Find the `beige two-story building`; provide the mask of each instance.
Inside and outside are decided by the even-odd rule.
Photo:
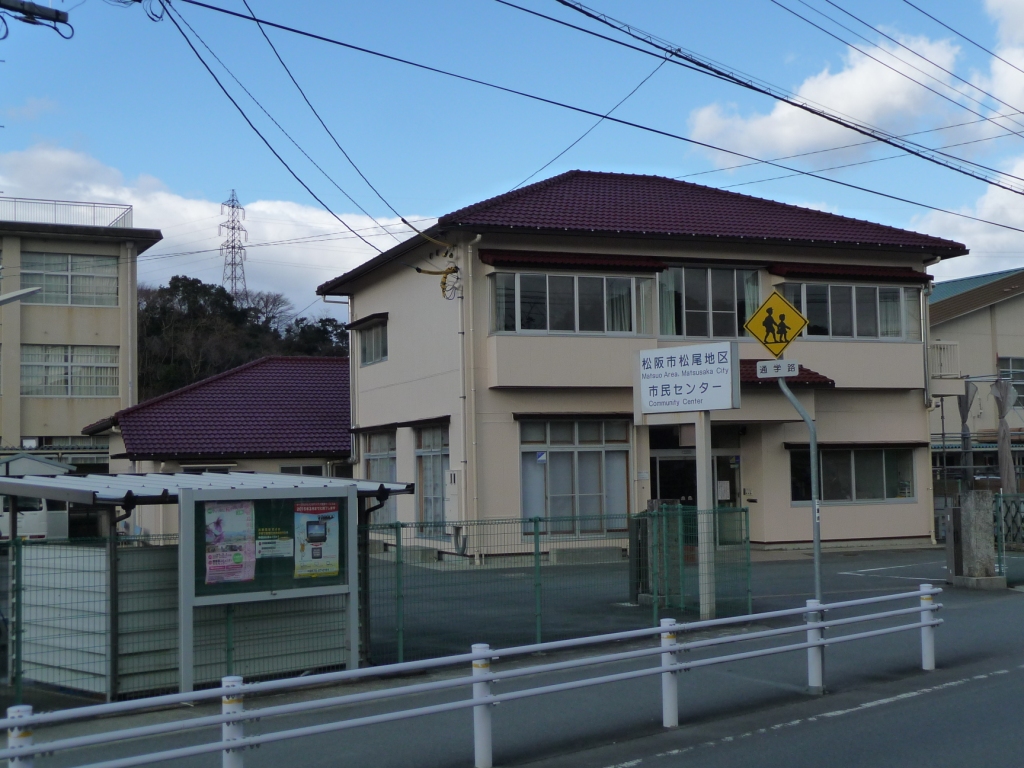
[[[137,331],[136,257],[162,239],[159,230],[133,228],[131,206],[8,198],[0,198],[0,283],[4,292],[39,286],[41,291],[0,309],[0,452],[25,451],[73,464],[81,471],[106,471],[108,450],[105,436],[82,436],[83,427],[135,403]]]
[[[676,424],[636,427],[633,418],[633,369],[637,351],[722,340],[737,341],[741,359],[741,408],[711,414],[715,504],[750,508],[752,542],[765,547],[798,545],[811,539],[808,433],[775,384],[756,379],[755,362],[767,354],[742,328],[760,302],[777,289],[808,317],[809,325],[785,353],[804,367],[791,386],[818,425],[822,467],[822,536],[835,546],[873,541],[931,542],[933,533],[928,411],[931,401],[924,291],[930,284],[927,265],[968,252],[957,242],[664,178],[576,171],[443,215],[433,228],[318,288],[319,294],[349,297],[352,322],[351,404],[358,477],[416,479],[417,495],[396,500],[398,520],[428,522],[527,517],[561,517],[560,532],[584,537],[622,530],[626,514],[645,509],[651,497],[695,503],[696,463],[692,417],[678,416]]]

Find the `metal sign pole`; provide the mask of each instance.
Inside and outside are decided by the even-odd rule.
[[[822,602],[821,569],[820,512],[819,503],[819,468],[816,425],[814,421],[792,392],[786,383],[785,378],[779,376],[778,381],[780,389],[802,418],[809,428],[811,486],[811,494],[813,521],[814,579],[815,585],[815,597],[817,601]]]
[[[716,609],[715,554],[715,501],[713,493],[713,473],[711,443],[711,411],[697,411],[695,425],[697,492],[696,528],[698,549],[698,587],[701,620],[709,620],[715,618]],[[683,557],[682,550],[678,556]]]

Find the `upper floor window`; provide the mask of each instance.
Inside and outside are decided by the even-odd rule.
[[[21,394],[27,396],[87,397],[115,397],[119,395],[119,347],[113,346],[22,345],[21,350]]]
[[[530,332],[653,335],[654,278],[513,273],[496,273],[492,275],[492,330],[499,332]]]
[[[1015,407],[1024,407],[1024,358],[1014,357],[997,357],[997,364],[999,377],[1008,380],[1012,382],[1017,393],[1016,399],[1014,403]]]
[[[385,321],[359,330],[361,365],[368,365],[387,360],[388,356],[387,325]]]
[[[24,303],[57,305],[104,306],[116,307],[118,303],[118,256],[113,256],[24,252],[21,256],[21,288],[42,287],[41,291],[24,299]]]
[[[783,296],[807,317],[808,324],[804,331],[805,336],[812,337],[888,339],[918,341],[922,338],[921,290],[917,288],[790,283],[781,286]]]
[[[682,336],[694,338],[734,338],[746,334],[742,327],[761,303],[757,270],[744,269],[693,267],[672,267],[659,274],[659,312],[660,334],[664,336]]]

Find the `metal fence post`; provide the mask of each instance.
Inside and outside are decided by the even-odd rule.
[[[474,748],[475,768],[492,768],[493,762],[491,705],[484,704],[473,707],[474,739]],[[490,671],[490,658],[475,659],[472,663],[472,676],[488,675]],[[491,691],[490,682],[473,683],[473,699],[489,698]],[[471,649],[474,654],[491,651],[489,644],[474,644]]]
[[[679,725],[678,709],[678,672],[666,672],[661,675],[663,722],[664,728],[673,728]],[[677,662],[677,641],[675,632],[661,632],[661,648],[670,649],[661,654],[661,667],[669,667]],[[660,622],[661,627],[666,628],[675,626],[675,619],[669,618],[663,618]]]
[[[650,512],[649,522],[651,534],[650,539],[649,575],[651,586],[652,608],[652,625],[657,626],[659,622],[659,570],[658,566],[659,556],[659,544],[657,512]]]
[[[921,631],[922,665],[922,669],[926,671],[935,671],[935,626],[922,626]],[[933,595],[922,595],[920,599],[921,613],[921,623],[930,622],[934,615],[933,610],[934,606]],[[932,589],[932,584],[921,584],[919,588],[923,591]]]
[[[541,517],[533,517],[534,568],[535,619],[535,643],[542,643],[542,593],[541,570],[540,529]]]
[[[228,715],[244,713],[244,706],[242,693],[228,694],[222,696],[222,715]],[[240,720],[222,723],[222,740],[226,742],[244,739],[244,725]],[[225,748],[222,752],[222,768],[243,768],[243,753],[241,749]],[[221,678],[221,684],[223,688],[240,688],[243,683],[242,676],[228,676]]]
[[[747,614],[753,613],[752,606],[752,579],[751,554],[749,508],[744,507],[743,510],[745,547],[745,554],[746,560],[745,564],[746,570],[747,601]]]
[[[228,676],[234,676],[233,662],[234,652],[234,605],[230,603],[225,605],[225,671]]]
[[[808,691],[814,695],[821,695],[823,691],[823,646],[815,644],[807,649],[808,671]],[[818,609],[821,604],[817,599],[806,600],[807,609],[806,620],[808,624],[815,624],[821,620],[821,614]],[[816,626],[807,629],[807,643],[819,643],[822,639],[822,629]]]
[[[33,732],[30,727],[23,728],[15,726],[8,729],[7,736],[7,749],[32,746],[34,742]],[[32,715],[32,705],[17,705],[7,708],[7,718],[12,719],[26,718]],[[34,756],[16,757],[10,759],[8,764],[10,768],[32,768],[34,763]]]
[[[676,517],[677,537],[677,552],[679,567],[679,608],[681,613],[685,614],[685,544],[683,524],[683,511],[681,506],[676,508],[677,513]]]
[[[14,537],[13,542],[14,566],[13,570],[14,580],[12,595],[14,602],[13,618],[14,622],[14,643],[12,663],[12,670],[15,704],[19,706],[22,702],[23,690],[23,600],[24,596],[23,579],[23,542],[20,538]],[[18,500],[12,496],[12,505]]]
[[[402,522],[394,522],[395,532],[396,570],[396,618],[397,640],[397,657],[398,663],[404,662],[404,600]]]

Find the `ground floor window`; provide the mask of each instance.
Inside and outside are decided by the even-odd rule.
[[[324,476],[324,469],[323,465],[289,465],[280,467],[280,472],[283,474],[311,476]]]
[[[396,482],[396,435],[394,431],[371,433],[366,435],[366,448],[364,452],[365,470],[364,478],[377,482]],[[396,502],[395,498],[389,498],[382,507],[372,513],[372,523],[392,523],[397,521],[397,513]]]
[[[820,469],[821,497],[823,501],[880,501],[915,497],[913,448],[880,448],[828,449],[820,450]],[[810,501],[811,495],[810,450],[791,450],[790,455],[792,501]]]
[[[417,486],[419,507],[418,512],[418,522],[443,524],[445,520],[445,487],[446,477],[449,467],[449,435],[447,426],[417,429],[416,449],[418,481]]]
[[[596,421],[525,421],[521,423],[521,513],[524,518],[554,518],[545,529],[553,533],[595,533],[625,529],[628,511],[629,423],[625,421]]]

